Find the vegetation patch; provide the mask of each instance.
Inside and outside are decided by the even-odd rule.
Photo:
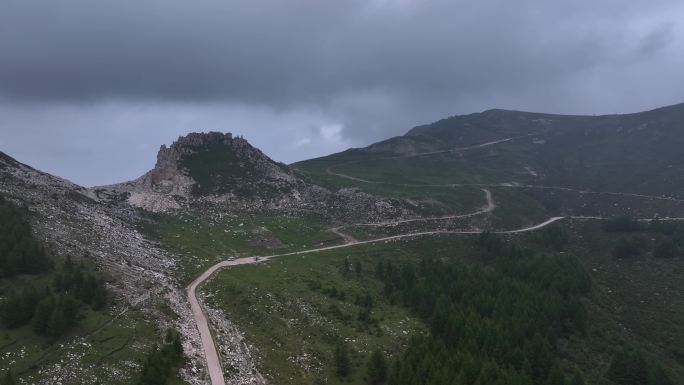
[[[163,246],[176,254],[183,256],[181,260],[185,279],[188,283],[207,268],[216,263],[232,256],[238,257],[277,254],[340,243],[339,237],[327,231],[330,223],[321,216],[315,215],[292,216],[284,215],[274,216],[267,213],[241,213],[241,214],[210,217],[202,215],[193,216],[189,215],[178,216],[164,215],[156,215],[148,222],[141,224],[141,230],[161,242]]]

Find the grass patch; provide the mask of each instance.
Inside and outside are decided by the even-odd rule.
[[[182,256],[183,278],[188,283],[207,268],[220,261],[232,256],[239,257],[257,255],[269,255],[335,244],[341,241],[339,237],[327,231],[330,226],[327,220],[318,215],[298,216],[271,216],[264,214],[239,214],[235,216],[224,216],[213,219],[202,216],[181,216],[159,215],[154,218],[154,223],[145,224],[143,229],[147,234],[161,242],[163,246],[172,252]]]
[[[391,355],[401,352],[412,334],[425,332],[424,325],[409,315],[406,310],[382,300],[382,284],[373,277],[375,264],[380,256],[400,260],[414,257],[415,249],[401,247],[403,242],[395,243],[326,252],[314,255],[285,257],[271,261],[264,265],[246,265],[223,270],[209,281],[201,290],[211,294],[211,302],[226,312],[226,316],[237,324],[246,334],[250,343],[257,347],[261,370],[272,382],[280,384],[314,384],[318,379],[330,384],[364,384],[365,365],[373,350],[380,349]],[[333,360],[335,347],[341,339],[349,346],[352,370],[349,378],[341,379],[336,376]],[[368,307],[366,298],[371,298],[372,305]],[[361,272],[357,274],[356,265],[361,265]]]

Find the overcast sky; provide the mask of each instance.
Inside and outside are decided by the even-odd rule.
[[[684,101],[684,3],[680,0],[343,0],[110,0],[1,0],[0,5],[0,149],[23,162],[88,186],[134,179],[153,166],[158,147],[190,131],[227,131],[242,135],[278,161],[291,162],[364,145],[405,132],[413,126],[456,114],[499,108],[547,112],[593,114],[638,111]]]

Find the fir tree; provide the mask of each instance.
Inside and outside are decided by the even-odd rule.
[[[3,385],[16,385],[16,379],[12,370],[10,369],[5,372],[5,373],[2,378],[2,382],[0,384]]]
[[[341,377],[349,377],[351,369],[351,364],[350,360],[347,345],[343,342],[338,342],[335,349],[334,356],[334,361],[336,370],[336,374]]]
[[[383,354],[380,350],[375,350],[371,356],[367,365],[367,372],[368,380],[369,384],[373,385],[377,385],[381,384],[385,382],[387,378],[387,363]]]
[[[580,372],[575,372],[570,382],[570,385],[586,385],[585,381]]]
[[[558,366],[554,366],[550,372],[547,380],[545,384],[548,385],[566,385],[566,382],[565,377],[563,373]]]
[[[35,333],[42,336],[47,336],[48,330],[52,315],[55,309],[55,302],[53,297],[54,296],[50,295],[43,299],[38,305],[36,309],[35,316],[33,322],[33,329]]]

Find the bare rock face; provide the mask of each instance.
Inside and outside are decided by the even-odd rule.
[[[196,147],[212,144],[230,144],[232,140],[232,134],[226,133],[211,132],[206,134],[192,133],[186,136],[182,136],[169,147],[162,145],[157,155],[157,160],[154,168],[139,178],[135,180],[119,184],[92,188],[91,190],[96,197],[108,199],[126,200],[129,204],[155,212],[163,212],[176,209],[181,209],[188,201],[191,195],[192,189],[196,182],[182,169],[181,164],[183,157],[191,155]]]
[[[182,169],[181,162],[184,157],[192,154],[197,147],[218,144],[229,146],[233,144],[232,133],[225,133],[211,132],[206,134],[196,133],[192,133],[181,137],[169,147],[162,145],[157,155],[157,161],[155,167],[138,180],[140,184],[147,189],[159,193],[186,196],[189,192],[188,188],[195,183]]]
[[[267,211],[283,213],[309,212],[326,213],[340,220],[354,218],[368,221],[380,218],[386,219],[408,215],[406,206],[397,201],[381,199],[354,189],[345,189],[335,192],[305,181],[289,166],[274,161],[241,137],[235,137],[229,133],[210,132],[206,133],[193,133],[180,137],[169,147],[163,145],[159,150],[155,167],[136,180],[115,185],[93,188],[88,191],[93,199],[114,203],[126,202],[132,206],[155,212],[188,212]]]
[[[197,147],[220,144],[230,147],[233,143],[232,133],[227,133],[211,132],[206,134],[198,133],[192,133],[180,138],[169,147],[162,145],[157,155],[156,167],[142,177],[142,183],[151,189],[160,192],[172,193],[179,190],[177,185],[182,185],[187,183],[186,175],[181,170],[180,163],[184,157],[192,154]]]
[[[241,137],[235,137],[230,133],[210,132],[208,133],[193,133],[180,137],[169,147],[162,145],[157,155],[157,161],[154,168],[136,180],[115,185],[91,188],[91,192],[96,198],[111,200],[125,200],[134,206],[157,212],[181,209],[191,204],[203,201],[215,203],[233,201],[245,202],[258,200],[267,205],[273,205],[287,195],[301,196],[308,186],[296,176],[288,166],[273,161]]]
[[[146,318],[155,322],[160,330],[173,326],[182,331],[184,336],[184,347],[189,358],[185,371],[203,371],[203,357],[197,353],[200,342],[188,303],[176,279],[177,258],[148,239],[134,227],[139,220],[138,212],[122,202],[115,204],[97,199],[92,192],[69,181],[32,168],[0,152],[0,194],[7,199],[26,206],[35,236],[62,258],[67,255],[89,259],[102,270],[107,272],[107,286],[115,300],[111,310],[112,317],[125,322],[129,308],[140,308]],[[68,352],[68,360],[37,362],[40,376],[24,383],[47,384],[59,383],[55,378],[65,382],[110,383],[121,380],[121,376],[131,373],[130,360],[104,364],[107,370],[100,372],[87,360],[95,348],[83,335],[67,336],[60,344],[60,350]],[[178,317],[171,317],[154,306],[158,301],[164,301],[177,313]],[[203,384],[200,374],[186,375],[191,384]],[[135,344],[145,342],[132,335],[130,343]]]

